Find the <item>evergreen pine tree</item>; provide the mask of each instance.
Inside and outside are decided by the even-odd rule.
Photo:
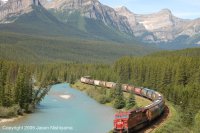
[[[196,114],[195,118],[194,129],[194,133],[199,133],[200,131],[200,111]]]
[[[129,97],[126,104],[126,108],[129,109],[133,108],[135,105],[136,104],[135,99],[135,95],[131,92],[129,95]]]
[[[118,84],[115,90],[115,95],[114,106],[116,109],[120,109],[124,108],[126,104],[125,101],[122,89],[121,88],[121,84]]]
[[[10,78],[11,74],[10,76],[10,70],[9,70],[7,75],[6,82],[4,88],[3,102],[3,106],[6,107],[11,107],[12,106],[14,102],[13,89],[12,85],[11,84]]]

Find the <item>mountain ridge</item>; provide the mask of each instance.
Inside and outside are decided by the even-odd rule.
[[[10,0],[2,5],[1,3],[0,18],[0,23],[4,24],[9,23],[14,23],[21,15],[26,14],[32,11],[32,5],[40,6],[39,5],[43,6],[57,19],[64,24],[70,25],[75,28],[76,28],[82,32],[85,32],[101,38],[101,37],[113,34],[116,37],[111,37],[113,41],[117,38],[119,40],[124,38],[124,40],[132,38],[134,40],[136,39],[143,42],[150,43],[155,43],[159,46],[170,44],[174,44],[181,39],[180,43],[186,42],[190,42],[187,44],[183,44],[182,43],[183,47],[188,46],[199,46],[200,37],[198,35],[200,32],[200,19],[190,20],[182,19],[175,16],[173,14],[169,9],[163,9],[159,12],[148,14],[135,14],[125,7],[115,8],[110,7],[102,4],[97,0],[54,0],[50,2],[46,0]],[[10,3],[14,3],[11,9],[6,9]]]

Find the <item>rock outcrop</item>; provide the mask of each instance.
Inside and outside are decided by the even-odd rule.
[[[4,2],[0,0],[0,8],[4,3]]]
[[[2,4],[1,8],[0,9],[0,23],[9,23],[13,22],[16,18],[22,14],[29,12],[32,10],[32,5],[39,6],[40,4],[39,0],[8,0],[6,3]]]
[[[44,6],[48,9],[52,9],[57,12],[64,13],[66,14],[62,16],[66,16],[75,12],[78,12],[83,16],[87,18],[94,19],[100,21],[101,21],[106,25],[111,26],[123,32],[130,34],[132,34],[132,31],[130,26],[128,22],[126,17],[124,16],[119,15],[113,8],[106,6],[102,4],[97,0],[55,0],[53,1],[48,3]],[[65,22],[67,21],[67,17],[66,18],[66,20],[64,20]]]
[[[155,43],[168,42],[172,41],[178,37],[182,35],[185,35],[191,37],[195,35],[199,34],[200,24],[200,19],[192,20],[180,19],[182,18],[175,17],[169,9],[164,9],[156,13],[149,14],[143,15],[134,14],[124,7],[120,7],[122,8],[114,9],[121,15],[127,17],[131,26],[133,33],[136,37],[140,37],[143,41],[151,42]],[[141,34],[138,34],[138,30],[139,32]]]
[[[42,5],[48,10],[58,15],[54,16],[63,23],[68,23],[71,14],[77,14],[77,13],[81,16],[85,18],[93,19],[103,23],[109,28],[117,29],[119,31],[130,36],[136,37],[143,41],[152,43],[156,43],[171,42],[182,36],[193,37],[200,34],[200,19],[190,20],[182,19],[174,16],[169,9],[164,9],[156,13],[149,14],[143,15],[136,14],[132,12],[125,7],[122,7],[114,9],[108,6],[102,4],[97,0],[52,0],[50,3],[46,0],[8,0],[6,3],[0,0],[0,23],[9,23],[13,22],[21,15],[29,12],[33,10],[33,5],[38,6]]]

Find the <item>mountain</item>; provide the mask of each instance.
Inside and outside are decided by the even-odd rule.
[[[126,8],[127,7],[121,6],[123,7],[115,8],[115,10],[117,13],[118,14],[122,16],[126,17],[126,20],[129,25],[130,25],[133,35],[137,37],[144,35],[142,34],[149,32],[145,29],[144,25],[141,24],[137,22],[136,17],[136,15]]]
[[[5,2],[0,0],[0,5],[1,7],[4,3]]]
[[[128,21],[131,26],[134,35],[142,40],[142,41],[150,43],[156,43],[160,45],[161,47],[166,48],[178,48],[182,47],[182,48],[186,47],[199,46],[197,45],[200,40],[200,38],[196,39],[198,38],[196,37],[200,32],[200,19],[190,20],[182,19],[175,16],[172,13],[169,9],[164,9],[156,13],[149,14],[143,15],[135,14],[130,11],[125,7],[122,7],[114,9],[121,15],[127,17]],[[177,45],[179,46],[174,46],[178,39],[182,43]]]
[[[131,34],[132,32],[132,31],[129,24],[123,19],[126,19],[126,17],[121,16],[117,14],[117,13],[113,8],[106,6],[102,4],[97,0],[55,0],[46,4],[45,5],[46,9],[47,9],[51,10],[57,14],[58,14],[57,17],[63,22],[68,22],[70,21],[69,17],[76,13],[83,17],[91,19],[98,21],[103,22],[106,26],[115,28],[116,29],[125,33]]]
[[[156,13],[149,14],[143,15],[136,14],[132,12],[125,7],[121,7],[114,9],[105,5],[101,4],[98,0],[54,0],[45,4],[45,8],[49,10],[61,21],[66,23],[70,23],[74,24],[78,18],[72,20],[74,14],[78,15],[84,19],[90,20],[96,20],[111,28],[117,29],[118,30],[126,35],[132,36],[134,38],[135,36],[138,40],[149,43],[155,43],[159,46],[163,48],[181,48],[197,46],[197,45],[200,40],[195,37],[200,33],[199,29],[200,25],[199,19],[193,20],[188,20],[179,18],[173,15],[169,9],[164,9]],[[81,30],[85,30],[84,26],[83,26],[86,22],[79,25]],[[176,42],[181,39],[181,43],[174,46]],[[98,33],[93,33],[96,34]]]
[[[106,21],[114,26],[107,25],[103,22],[98,19],[93,19],[82,16],[78,10],[76,10],[68,15],[65,9],[71,2],[67,0],[68,4],[62,8],[58,6],[65,5],[63,0],[59,0],[55,3],[50,5],[54,7],[53,11],[47,11],[42,5],[50,4],[45,0],[41,0],[37,1],[33,0],[10,0],[3,5],[0,11],[0,30],[4,31],[26,33],[26,34],[49,35],[47,34],[58,36],[75,36],[80,38],[84,38],[102,40],[107,40],[121,42],[130,42],[132,41],[138,43],[138,41],[135,41],[130,35],[126,33],[121,31],[117,28],[115,26],[122,28],[127,26],[121,26],[126,24],[119,19],[121,25],[117,25],[119,22],[113,23],[107,17]],[[78,8],[81,4],[81,3],[76,3],[72,8]],[[86,9],[95,3],[86,4],[86,8]],[[108,10],[115,12],[114,9],[108,7]],[[113,17],[117,16],[118,19],[119,15],[114,14]],[[55,10],[57,6],[61,10]],[[98,1],[95,1],[97,5],[100,4]],[[92,14],[93,10],[91,9],[90,13]],[[127,30],[125,27],[123,31]],[[85,5],[82,1],[82,3],[85,7]]]
[[[92,19],[83,17],[77,11],[69,16],[70,22],[61,21],[55,14],[47,10],[41,5],[46,3],[46,1],[39,1],[36,4],[35,1],[15,0],[9,0],[8,2],[3,4],[1,10],[0,38],[0,59],[15,60],[17,61],[28,62],[60,61],[64,62],[68,61],[89,62],[104,62],[109,63],[113,61],[122,56],[131,55],[143,55],[158,50],[157,48],[151,46],[147,46],[139,42],[135,41],[127,35],[116,29],[110,27],[106,25],[102,22],[97,20]]]
[[[0,23],[11,23],[15,21],[17,17],[18,16],[19,16],[32,11],[31,5],[32,7],[32,5],[39,6],[40,4],[39,0],[8,0],[6,3],[2,4],[1,8],[0,9]]]
[[[175,49],[199,46],[200,40],[200,19],[190,20],[182,19],[175,16],[172,13],[169,9],[164,9],[156,13],[142,15],[133,13],[125,7],[121,7],[114,9],[108,6],[102,4],[97,0],[53,0],[49,2],[46,0],[9,0],[5,3],[1,2],[0,15],[0,30],[7,31],[24,33],[41,35],[55,35],[64,37],[67,36],[75,36],[81,38],[114,41],[124,43],[140,43],[138,42],[147,43],[151,46],[158,46],[162,48]]]
[[[68,25],[66,25],[57,20],[54,16],[45,9],[43,7],[38,0],[10,0],[2,6],[1,11],[1,21],[0,28],[1,32],[12,32],[25,34],[43,36],[62,36],[60,35],[79,36],[85,37],[88,36],[84,34],[77,29],[72,27]]]

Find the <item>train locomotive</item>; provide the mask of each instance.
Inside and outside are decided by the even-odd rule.
[[[152,121],[158,117],[164,112],[165,108],[165,102],[163,96],[158,92],[147,88],[135,87],[131,85],[126,84],[122,84],[122,86],[121,87],[124,92],[131,92],[137,95],[148,99],[152,101],[152,103],[146,106],[141,108],[133,109],[126,111],[121,111],[116,113],[115,116],[114,123],[114,127],[113,132],[116,133],[129,133],[133,131],[135,131],[143,127],[147,124]],[[84,83],[92,85],[104,87],[108,88],[113,89],[115,88],[117,84],[113,82],[109,82],[98,80],[91,79],[88,75],[87,77],[83,77],[79,80],[83,83]]]

